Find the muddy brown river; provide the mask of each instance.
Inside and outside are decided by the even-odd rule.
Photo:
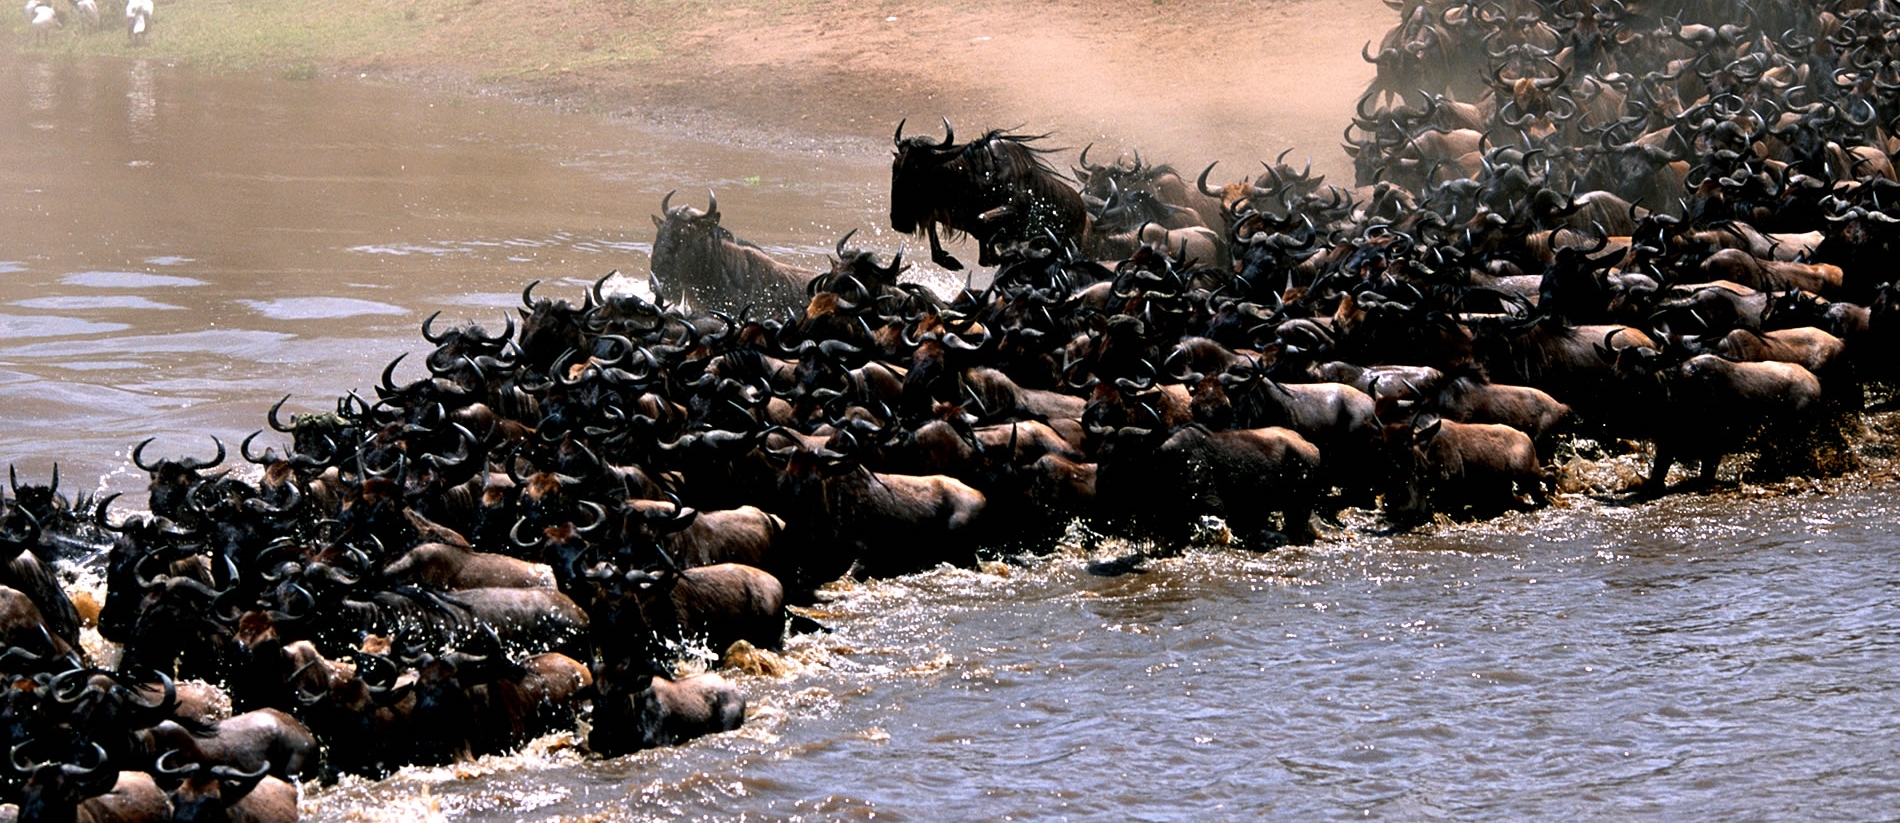
[[[1865,473],[1824,483],[1740,488],[1628,508],[1562,495],[1551,509],[1388,540],[1350,527],[1309,548],[1255,556],[1206,545],[1123,578],[1093,577],[1072,545],[1025,565],[997,564],[831,588],[817,617],[837,629],[729,671],[752,703],[742,731],[608,761],[581,756],[568,736],[545,738],[518,755],[306,790],[307,820],[618,820],[1889,819],[1900,800],[1900,564],[1893,527],[1900,496],[1887,461]],[[155,435],[157,453],[209,455],[213,433],[234,448],[285,392],[294,411],[318,410],[348,388],[368,391],[391,356],[423,347],[416,326],[431,312],[498,325],[528,281],[571,296],[611,269],[643,277],[658,199],[670,188],[697,204],[713,186],[731,229],[786,258],[814,265],[845,230],[888,253],[904,242],[882,227],[888,157],[881,137],[783,140],[728,134],[716,139],[360,83],[201,76],[150,62],[38,60],[0,52],[0,457],[40,480],[58,463],[67,490],[140,492],[146,478],[127,457],[134,442]]]

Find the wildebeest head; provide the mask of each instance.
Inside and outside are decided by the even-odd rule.
[[[270,767],[269,762],[249,773],[231,766],[200,763],[178,762],[180,751],[172,750],[160,755],[154,767],[155,776],[161,787],[167,790],[173,806],[173,821],[199,823],[213,823],[246,818],[232,815],[230,809],[252,791],[266,777]]]
[[[135,465],[151,474],[149,508],[154,514],[178,520],[186,510],[189,490],[204,480],[201,472],[217,467],[226,458],[226,450],[221,440],[213,436],[217,451],[212,459],[204,461],[188,457],[175,460],[163,459],[148,465],[143,460],[143,451],[155,438],[148,438],[137,445],[132,455]]]
[[[578,308],[568,301],[547,298],[533,299],[532,290],[541,281],[535,280],[522,290],[523,308],[518,311],[523,320],[518,340],[523,364],[546,371],[564,352],[582,347],[585,343],[583,313],[593,307],[591,291],[587,296],[587,305]]]
[[[32,516],[35,521],[43,525],[48,525],[61,515],[71,511],[72,504],[59,493],[59,468],[56,462],[53,467],[50,482],[45,485],[29,484],[21,485],[13,466],[9,464],[9,483],[13,492],[15,505]]]
[[[337,412],[313,414],[293,413],[287,425],[277,416],[291,396],[287,394],[270,408],[266,419],[273,430],[293,435],[292,454],[285,457],[297,471],[316,474],[340,457],[340,444],[358,442],[361,438],[361,421],[369,416],[369,404],[352,392],[336,401]]]
[[[117,743],[128,730],[152,725],[171,714],[177,705],[177,695],[174,681],[162,672],[147,669],[148,678],[135,678],[130,672],[114,672],[87,667],[71,669],[54,678],[48,685],[48,693],[68,718],[71,729],[95,740]],[[146,685],[159,694],[148,699]]]
[[[1407,415],[1384,423],[1382,433],[1382,447],[1388,466],[1385,506],[1388,518],[1398,522],[1416,521],[1429,515],[1430,479],[1427,475],[1432,463],[1426,451],[1442,429],[1442,420],[1421,415]]]
[[[662,215],[651,216],[657,231],[651,255],[656,288],[663,290],[655,295],[668,302],[676,302],[683,298],[686,281],[690,278],[689,273],[675,270],[675,264],[691,258],[691,248],[713,243],[732,236],[720,226],[720,214],[715,196],[709,190],[707,208],[703,211],[690,205],[670,206],[670,199],[673,193],[669,191],[662,201]]]
[[[945,118],[945,138],[941,142],[920,134],[906,138],[902,136],[903,122],[899,124],[893,138],[895,150],[892,168],[891,223],[893,229],[907,234],[918,232],[944,208],[945,202],[955,196],[969,194],[967,185],[946,166],[964,147],[954,142],[954,131]]]
[[[505,328],[500,335],[490,335],[484,327],[473,323],[463,326],[451,327],[438,333],[433,330],[432,325],[439,315],[439,310],[424,321],[422,331],[424,338],[438,347],[426,359],[431,372],[439,376],[457,367],[463,357],[472,359],[481,371],[491,373],[504,371],[513,365],[512,358],[507,352],[516,327],[514,316],[504,314]]]
[[[35,820],[76,819],[76,807],[86,798],[106,794],[118,779],[118,770],[107,766],[107,756],[103,747],[93,742],[77,756],[34,761],[32,750],[36,748],[30,741],[13,747],[9,763],[15,771],[27,776],[20,798],[18,813],[20,819]]]
[[[840,238],[835,247],[835,255],[831,262],[831,272],[808,287],[808,291],[829,290],[842,292],[838,285],[846,278],[854,279],[871,292],[874,297],[894,292],[898,285],[897,280],[911,266],[904,262],[902,250],[893,255],[888,265],[879,265],[874,251],[856,248],[847,248],[846,244],[857,231],[853,230]]]

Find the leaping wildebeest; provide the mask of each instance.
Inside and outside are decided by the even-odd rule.
[[[1082,196],[1040,158],[1046,150],[1028,145],[1041,136],[1020,135],[994,130],[969,143],[955,143],[953,129],[945,118],[945,137],[940,142],[924,136],[903,137],[903,121],[894,134],[895,154],[892,169],[891,226],[899,232],[928,234],[933,262],[947,269],[960,270],[963,264],[942,249],[937,227],[970,235],[980,245],[979,266],[999,264],[998,247],[1052,236],[1059,242],[1080,245],[1089,232],[1089,220]]]

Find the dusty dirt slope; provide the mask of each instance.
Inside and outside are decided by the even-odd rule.
[[[1067,0],[1032,3],[918,1],[870,3],[818,0],[770,8],[734,7],[677,19],[658,60],[622,67],[532,73],[474,85],[525,99],[709,131],[730,141],[795,141],[820,136],[887,139],[898,118],[909,118],[910,128],[936,131],[947,116],[964,136],[994,127],[1053,133],[1052,145],[1076,148],[1094,142],[1093,162],[1130,148],[1195,170],[1212,159],[1225,162],[1216,175],[1251,173],[1257,160],[1287,148],[1337,177],[1350,170],[1337,142],[1355,97],[1373,74],[1358,52],[1395,22],[1395,13],[1377,0],[1305,0],[1182,2],[1167,0]],[[616,3],[529,1],[521,6],[561,8],[560,28],[539,36],[571,38],[576,49],[590,49],[592,33],[636,24]],[[480,53],[481,27],[446,25],[438,36],[469,43],[443,42],[430,66],[387,55],[371,70],[440,77],[479,77],[481,65],[440,66],[441,54]]]

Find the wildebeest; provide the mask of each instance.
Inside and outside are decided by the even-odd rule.
[[[649,538],[657,540],[671,558],[687,568],[732,562],[741,563],[771,571],[776,561],[773,550],[784,527],[783,519],[750,505],[732,509],[704,511],[682,506],[678,502],[629,499],[624,504],[625,537],[631,541]]]
[[[210,729],[191,728],[177,721],[168,720],[134,733],[139,745],[154,759],[173,751],[191,762],[231,767],[245,772],[259,771],[290,780],[314,776],[319,742],[308,728],[295,718],[277,709],[264,708],[237,715],[212,724]]]
[[[768,313],[795,308],[805,303],[805,288],[821,272],[780,262],[759,247],[737,238],[720,224],[721,215],[712,192],[705,212],[688,205],[669,207],[670,191],[661,203],[664,216],[652,216],[657,233],[651,254],[651,270],[665,299],[676,301],[682,297],[692,306],[703,311],[738,312],[747,306]]]
[[[1793,288],[1824,296],[1837,295],[1843,283],[1843,269],[1833,264],[1813,264],[1761,259],[1743,250],[1730,248],[1716,251],[1702,264],[1702,274],[1706,279],[1728,281],[1764,291],[1778,291]]]
[[[1415,416],[1385,424],[1384,442],[1392,472],[1385,505],[1386,518],[1400,526],[1427,518],[1433,510],[1457,514],[1468,508],[1480,515],[1494,514],[1516,505],[1518,493],[1528,493],[1537,505],[1543,504],[1551,476],[1540,467],[1537,452],[1529,435],[1512,426],[1490,423],[1462,423],[1437,418],[1428,423]]]
[[[1463,423],[1492,423],[1508,425],[1525,433],[1539,446],[1539,453],[1547,455],[1554,435],[1573,418],[1571,408],[1543,391],[1532,387],[1487,383],[1476,374],[1456,374],[1422,387],[1427,397],[1420,410],[1434,413],[1447,420]]]
[[[1039,157],[1044,150],[1029,145],[1039,137],[993,130],[974,141],[957,144],[947,118],[944,139],[939,142],[923,136],[904,137],[902,121],[894,134],[895,157],[893,161],[890,216],[892,228],[903,233],[925,232],[930,240],[933,261],[947,269],[960,270],[963,264],[942,249],[937,226],[970,235],[980,246],[978,265],[994,265],[1002,260],[996,249],[1010,243],[1037,240],[1048,234],[1062,242],[1080,245],[1089,232],[1088,216],[1081,196]]]
[[[496,553],[476,551],[464,542],[425,542],[411,548],[383,568],[383,573],[394,579],[451,591],[482,588],[556,588],[554,574],[547,566]]]
[[[988,501],[980,491],[945,475],[915,476],[872,472],[840,454],[800,451],[789,447],[772,455],[785,463],[776,483],[785,505],[787,540],[798,547],[800,574],[788,587],[797,592],[834,578],[856,564],[863,573],[878,575],[904,573],[930,567],[942,562],[972,563],[975,553],[973,534]]]
[[[1222,516],[1241,544],[1254,549],[1272,548],[1281,542],[1306,543],[1315,537],[1310,520],[1318,490],[1316,477],[1321,465],[1320,449],[1290,429],[1276,427],[1212,431],[1198,424],[1189,424],[1172,431],[1123,427],[1105,441],[1097,475],[1097,511],[1141,534],[1156,534],[1173,549],[1183,544],[1198,516]],[[1269,517],[1277,512],[1281,518],[1277,530]]]
[[[295,823],[299,817],[298,801],[299,791],[295,785],[259,769],[246,771],[227,766],[188,762],[180,764],[166,764],[156,768],[158,780],[170,785],[167,793],[173,809],[172,820],[206,823]]]
[[[602,673],[597,679],[592,726],[585,741],[590,751],[609,757],[655,747],[675,745],[697,737],[737,729],[744,723],[746,699],[731,683],[715,672],[674,679],[653,672],[630,675]]]
[[[1443,55],[1510,65],[1459,66],[1459,77],[1516,75],[1509,92],[1548,91],[1497,119],[1504,88],[1456,120],[1415,111],[1361,112],[1362,155],[1385,179],[1351,193],[1275,165],[1229,200],[1239,271],[1190,266],[1149,249],[1112,273],[1070,238],[993,225],[1020,216],[1007,191],[990,204],[952,204],[990,230],[983,252],[1010,260],[989,287],[940,300],[845,252],[784,317],[721,317],[594,291],[584,306],[522,297],[533,317],[501,335],[439,333],[425,320],[431,377],[402,387],[386,376],[371,403],[339,401],[335,414],[290,427],[298,447],[270,479],[269,513],[239,504],[244,481],[201,473],[166,485],[172,515],[123,536],[139,551],[111,559],[107,636],[132,636],[128,660],[175,667],[180,657],[206,656],[247,707],[298,703],[353,770],[380,770],[466,740],[477,689],[497,688],[499,707],[522,695],[458,648],[478,625],[482,599],[532,596],[440,591],[469,581],[375,573],[419,544],[460,545],[397,516],[416,513],[461,531],[476,546],[554,561],[563,591],[590,613],[589,659],[611,659],[613,637],[648,632],[623,616],[629,583],[663,585],[673,571],[635,568],[651,542],[677,549],[681,566],[771,555],[804,590],[864,559],[863,573],[893,573],[996,551],[1046,550],[1069,517],[1149,515],[1172,542],[1199,516],[1223,515],[1250,547],[1273,544],[1272,530],[1300,531],[1312,483],[1268,483],[1275,473],[1344,464],[1338,444],[1364,432],[1367,404],[1413,401],[1426,425],[1402,422],[1406,451],[1451,450],[1386,497],[1395,522],[1431,507],[1503,508],[1517,495],[1478,470],[1538,474],[1518,435],[1484,426],[1485,447],[1453,450],[1462,423],[1507,418],[1532,436],[1555,425],[1564,405],[1534,390],[1487,386],[1485,379],[1539,384],[1590,413],[1605,439],[1666,433],[1676,454],[1713,419],[1689,376],[1631,393],[1593,353],[1596,346],[1714,345],[1728,318],[1749,325],[1753,302],[1726,284],[1698,288],[1689,304],[1658,304],[1664,292],[1731,262],[1773,273],[1741,256],[1842,266],[1848,295],[1869,304],[1846,356],[1892,350],[1872,287],[1885,277],[1900,189],[1876,163],[1846,179],[1776,144],[1795,120],[1826,144],[1874,159],[1878,130],[1894,120],[1869,3],[1846,3],[1831,55],[1777,55],[1773,36],[1713,34],[1714,24],[1663,22],[1678,38],[1654,38],[1651,11],[1602,10],[1603,25],[1626,35],[1617,78],[1580,41],[1564,56],[1569,27],[1526,4],[1411,5],[1407,21],[1444,29]],[[1679,221],[1664,220],[1683,186],[1604,178],[1614,192],[1579,192],[1592,170],[1615,171],[1619,144],[1653,150],[1701,183]],[[319,661],[314,650],[369,644],[366,630],[397,634],[405,659],[431,653],[426,689],[361,651],[354,672]],[[650,679],[605,678],[597,743],[638,712],[669,712]],[[1097,222],[1185,217],[1127,183]],[[1607,83],[1629,94],[1564,124],[1558,92]],[[50,665],[33,619],[4,657],[25,673]],[[277,613],[311,654],[291,660],[254,640]],[[964,163],[969,147],[902,137],[927,159]],[[606,565],[624,591],[588,597],[584,572]],[[1775,327],[1821,325],[1810,298],[1789,294],[1801,314],[1778,317]],[[1450,114],[1449,85],[1421,81],[1430,108]],[[793,443],[804,454],[779,477],[767,453]],[[756,504],[730,531],[710,509]],[[1272,431],[1221,432],[1234,426],[1288,425],[1310,445]],[[1710,222],[1718,212],[1754,221],[1764,233]],[[1761,357],[1737,345],[1767,338],[1731,333],[1729,356]],[[511,620],[509,640],[538,643],[524,620]],[[1221,380],[1257,359],[1260,379]],[[1601,149],[1566,144],[1589,130],[1601,135]],[[1623,200],[1646,190],[1658,215]],[[1844,223],[1795,240],[1830,214]],[[436,704],[402,723],[425,691]],[[336,575],[337,552],[365,557]],[[39,699],[16,687],[8,709]],[[17,517],[3,528],[12,538],[31,530]],[[1804,104],[1790,84],[1815,79]],[[571,615],[553,599],[533,608]]]
[[[1713,482],[1722,457],[1743,447],[1747,440],[1766,428],[1807,434],[1801,430],[1822,407],[1822,388],[1818,379],[1802,365],[1782,362],[1734,362],[1715,355],[1697,355],[1675,364],[1666,361],[1663,354],[1647,347],[1633,347],[1619,351],[1613,358],[1618,375],[1634,386],[1646,410],[1638,418],[1656,448],[1650,475],[1637,492],[1642,498],[1665,494],[1669,468],[1678,460],[1700,460],[1701,483]]]
[[[1827,374],[1831,365],[1845,353],[1846,346],[1840,338],[1814,327],[1801,327],[1763,332],[1750,328],[1737,328],[1720,337],[1705,341],[1687,341],[1691,348],[1701,353],[1716,354],[1731,360],[1760,362],[1773,361],[1799,364],[1818,376]]]
[[[73,821],[77,823],[141,823],[172,820],[173,808],[167,796],[146,772],[122,771],[107,763],[102,750],[95,744],[90,747],[89,763],[29,762],[28,744],[14,746],[11,756],[12,767],[27,776],[18,807],[18,819],[24,821]]]
[[[631,588],[631,601],[620,608],[636,608],[640,621],[662,641],[680,642],[702,638],[714,652],[721,655],[734,641],[745,640],[758,648],[777,650],[782,645],[786,619],[783,587],[775,577],[754,567],[728,563],[680,569],[663,550],[655,549],[663,564],[651,570],[632,569],[622,575]]]

